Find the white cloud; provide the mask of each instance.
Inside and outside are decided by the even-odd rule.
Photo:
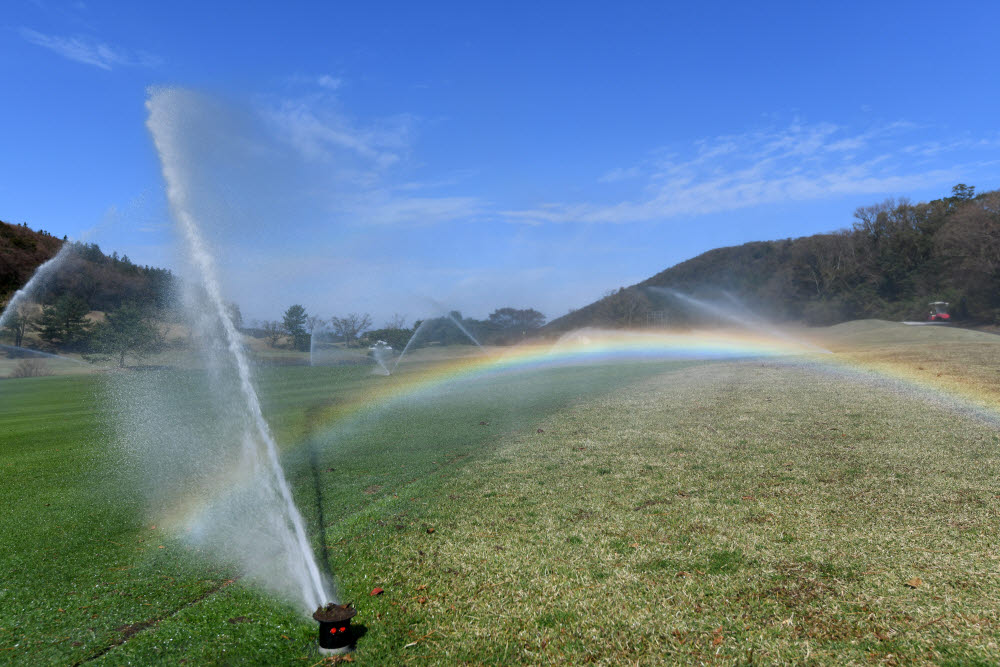
[[[332,91],[339,89],[342,85],[342,79],[330,76],[331,75],[320,75],[317,80],[317,84],[322,88]]]
[[[19,32],[23,38],[30,43],[50,50],[70,60],[111,71],[115,66],[154,66],[162,62],[157,57],[145,52],[130,53],[86,37],[61,37],[42,33],[22,26]]]
[[[771,203],[816,200],[842,195],[896,193],[948,184],[960,177],[966,166],[956,156],[952,160],[938,159],[934,165],[914,165],[912,155],[934,155],[941,158],[961,147],[972,148],[962,142],[944,140],[905,145],[899,137],[918,129],[910,123],[896,122],[858,133],[830,123],[807,125],[796,122],[782,129],[716,137],[695,142],[680,154],[663,152],[640,165],[612,170],[598,179],[602,183],[641,178],[642,189],[632,198],[612,203],[582,202],[541,203],[530,209],[505,211],[501,214],[510,220],[532,224],[550,222],[621,223],[643,222],[737,210]]]

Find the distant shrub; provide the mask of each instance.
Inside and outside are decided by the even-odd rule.
[[[27,378],[48,376],[52,374],[44,360],[36,358],[22,359],[15,367],[10,376],[12,378]]]

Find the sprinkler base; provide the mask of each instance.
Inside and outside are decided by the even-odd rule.
[[[355,640],[354,631],[351,625],[351,619],[356,615],[357,611],[350,603],[342,605],[331,603],[324,607],[320,607],[312,616],[319,624],[319,633],[318,642],[320,650],[329,650],[337,653],[349,651]]]

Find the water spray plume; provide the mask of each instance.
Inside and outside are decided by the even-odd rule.
[[[454,315],[453,313],[449,312],[448,316],[465,335],[482,351],[485,351],[483,347],[480,343]]]
[[[389,375],[390,371],[386,363],[393,352],[389,349],[380,349],[377,345],[374,349],[363,347],[347,347],[340,334],[324,322],[317,325],[310,334],[310,349],[309,360],[310,366],[369,365],[374,360],[375,364],[373,370],[374,374]]]
[[[722,292],[732,305],[728,307],[691,296],[673,289],[654,286],[647,288],[653,292],[671,297],[680,301],[686,305],[701,312],[750,330],[776,338],[807,347],[817,352],[830,353],[825,349],[792,336],[781,329],[755,315],[751,314],[741,302],[727,292]]]
[[[396,358],[391,370],[388,374],[392,374],[409,351],[415,342],[419,341],[421,332],[435,320],[443,319],[449,321],[457,327],[459,331],[475,345],[476,345],[481,353],[487,354],[486,350],[474,335],[461,323],[460,319],[455,317],[454,311],[449,310],[441,303],[433,299],[428,298],[427,301],[433,304],[436,310],[441,314],[434,317],[423,320],[410,337],[400,355]]]
[[[24,287],[16,291],[0,315],[0,329],[6,326],[16,308],[27,303],[35,288],[45,281],[56,269],[70,252],[71,243],[64,242],[59,251],[51,258],[39,266]]]
[[[4,328],[18,307],[28,304],[35,289],[39,287],[52,275],[56,272],[64,261],[74,251],[74,241],[66,240],[62,244],[56,254],[37,267],[29,280],[22,288],[17,290],[0,313],[0,331]],[[78,243],[84,241],[91,236],[111,219],[116,212],[113,206],[108,210],[100,223],[83,231],[77,239]]]
[[[384,345],[382,341],[378,341],[375,345],[370,348],[372,356],[379,368],[375,371],[379,374],[389,376],[391,372],[387,364],[392,355],[392,348]]]
[[[57,354],[45,352],[24,347],[20,347],[4,344],[0,344],[0,348],[10,351],[11,353],[23,355],[25,358],[38,357],[70,362],[80,365],[86,365],[86,363],[78,359]]]
[[[203,480],[197,503],[202,509],[186,526],[192,539],[238,559],[253,578],[283,594],[295,589],[304,612],[309,612],[332,599],[310,547],[304,525],[279,460],[278,449],[261,409],[241,339],[226,307],[214,261],[200,227],[192,200],[194,184],[189,182],[183,144],[184,114],[198,108],[198,97],[178,89],[163,89],[152,92],[146,106],[149,113],[147,124],[159,156],[168,200],[190,263],[193,294],[188,295],[187,305],[192,324],[200,335],[196,340],[211,372],[206,374],[206,381],[211,383],[211,393],[230,403],[222,418],[231,420],[224,430],[238,439],[239,443],[200,443],[206,457],[235,448],[237,459],[229,462],[230,479]],[[121,425],[126,434],[140,440],[147,436],[141,424],[127,423]],[[270,579],[277,576],[291,579],[295,585]],[[170,496],[171,489],[159,489],[160,494]],[[240,504],[239,508],[224,507],[228,503]],[[177,453],[192,454],[193,447]],[[128,402],[123,398],[126,418]]]
[[[427,301],[431,303],[438,313],[440,313],[439,317],[445,317],[451,320],[460,330],[468,338],[479,348],[484,351],[483,347],[477,339],[464,327],[459,318],[455,318],[455,311],[448,308],[441,302],[433,298],[428,297]]]
[[[411,347],[421,331],[428,323],[429,320],[424,320],[414,331],[408,340],[401,353],[396,359],[391,371],[394,372]]]

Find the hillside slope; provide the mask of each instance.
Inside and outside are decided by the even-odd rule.
[[[5,297],[26,283],[37,267],[56,254],[65,242],[43,231],[35,231],[24,225],[14,225],[0,221],[0,301],[5,301]]]
[[[1000,322],[1000,190],[974,195],[972,187],[957,185],[951,197],[915,204],[891,201],[857,209],[852,227],[841,231],[785,240],[755,242],[712,250],[667,269],[631,287],[621,289],[547,324],[546,331],[556,333],[584,326],[636,326],[665,320],[675,322],[689,316],[676,300],[669,297],[669,290],[718,298],[723,293],[734,296],[749,307],[774,319],[826,324],[862,318],[924,319],[929,301],[950,301],[954,316],[983,323]]]
[[[6,303],[12,294],[29,280],[39,266],[58,253],[64,243],[72,243],[60,265],[31,296],[41,304],[48,304],[65,295],[78,297],[93,311],[110,311],[127,302],[141,303],[161,309],[169,300],[174,278],[170,270],[134,264],[127,256],[120,256],[115,252],[107,256],[98,245],[70,242],[56,238],[44,231],[35,231],[24,225],[16,225],[0,222],[0,306]]]

